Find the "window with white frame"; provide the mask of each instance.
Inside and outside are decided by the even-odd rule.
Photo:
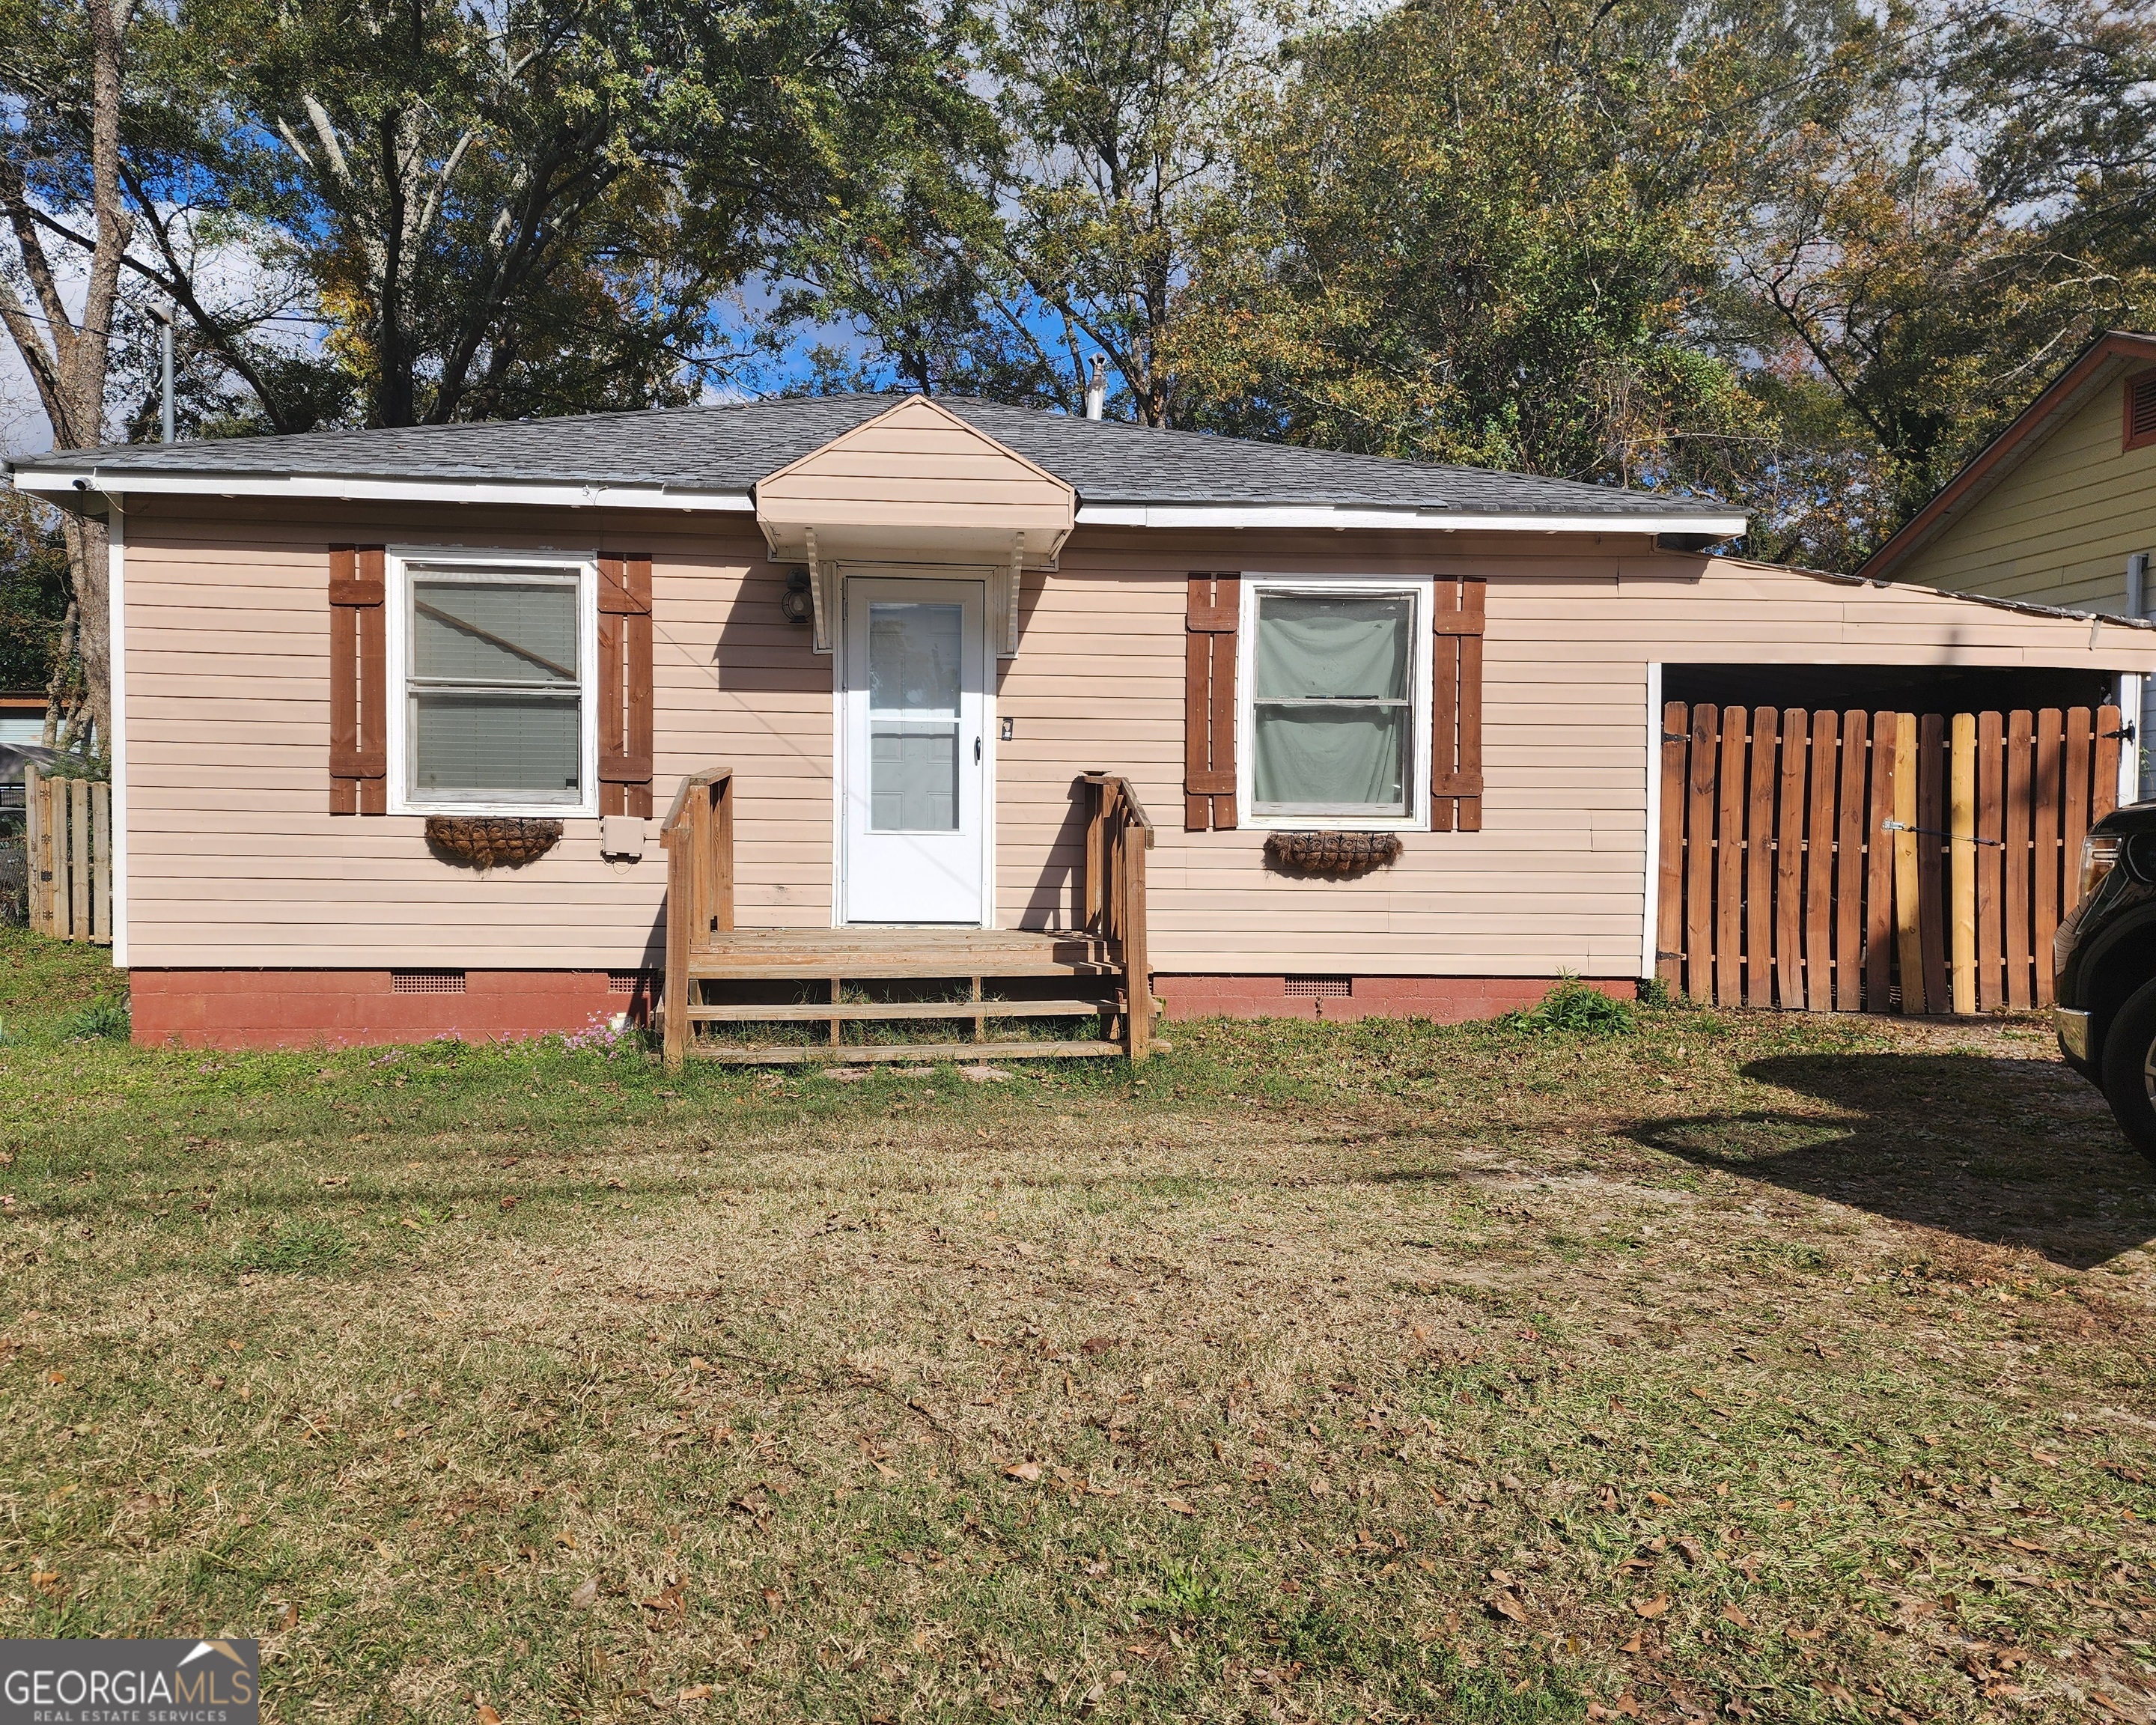
[[[1269,584],[1248,578],[1247,738],[1250,812],[1260,821],[1327,820],[1405,826],[1421,815],[1419,762],[1426,747],[1428,654],[1420,621],[1428,595],[1417,588]]]
[[[400,561],[398,591],[401,736],[391,739],[400,762],[399,800],[413,811],[499,809],[589,813],[593,773],[590,701],[595,594],[589,566],[576,562],[412,557]]]

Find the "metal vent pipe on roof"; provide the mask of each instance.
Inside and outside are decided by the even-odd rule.
[[[162,384],[161,442],[168,445],[176,441],[174,392],[174,311],[153,306],[149,308],[149,315],[160,325]]]
[[[1092,357],[1091,376],[1085,398],[1085,416],[1088,420],[1099,421],[1104,418],[1106,387],[1105,355],[1096,354]]]

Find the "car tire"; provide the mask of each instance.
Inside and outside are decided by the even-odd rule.
[[[2104,1093],[2116,1120],[2127,1138],[2145,1156],[2156,1161],[2156,981],[2143,985],[2126,1001],[2115,1015],[2103,1040],[2101,1063]]]

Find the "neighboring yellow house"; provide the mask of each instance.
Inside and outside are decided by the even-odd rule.
[[[2092,342],[2017,418],[1967,465],[1856,572],[1863,577],[2104,614],[2143,616],[2156,593],[2143,591],[2148,555],[2156,550],[2156,336],[2111,331]]]
[[[2093,340],[2013,423],[1973,459],[1861,567],[1860,577],[2103,615],[2146,619],[2156,609],[2156,586],[2148,580],[2149,557],[2156,550],[2156,335],[2113,330]],[[2123,677],[2118,697],[2125,711],[2138,714],[2144,788],[2152,770],[2145,747],[2156,726],[2156,679]]]

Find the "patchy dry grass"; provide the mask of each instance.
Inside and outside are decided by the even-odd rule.
[[[2155,1691],[2150,1358],[2156,1183],[2032,1024],[1929,1026],[1651,1011],[1623,1036],[1408,1025],[1185,1025],[1151,1068],[829,1076],[657,1069],[592,1051],[459,1049],[264,1056],[141,1051],[64,1032],[104,986],[82,963],[18,935],[0,948],[0,1608],[10,1634],[260,1634],[278,1720],[819,1719],[1400,1720],[2144,1718]]]

